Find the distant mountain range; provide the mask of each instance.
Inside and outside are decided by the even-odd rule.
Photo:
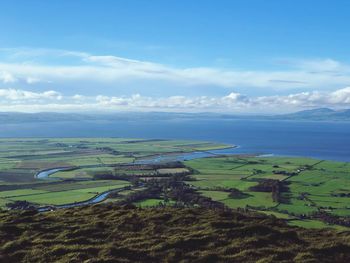
[[[317,109],[316,109],[301,111],[294,113],[281,115],[273,116],[273,118],[281,119],[294,120],[302,120],[323,121],[350,121],[350,109],[337,111],[327,108],[319,108]]]
[[[288,114],[274,115],[238,115],[214,113],[177,113],[155,112],[124,112],[104,114],[62,113],[42,112],[44,113],[30,113],[8,112],[0,112],[0,123],[13,123],[36,122],[47,122],[70,121],[92,121],[103,120],[107,121],[130,120],[135,120],[140,119],[145,120],[178,119],[214,119],[222,118],[220,119],[261,120],[284,120],[317,121],[350,121],[350,109],[337,111],[327,108],[317,108],[319,109],[306,110]]]

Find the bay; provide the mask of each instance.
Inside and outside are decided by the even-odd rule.
[[[342,122],[316,122],[292,121],[238,120],[217,119],[213,118],[203,119],[184,118],[164,120],[149,120],[145,119],[136,121],[130,120],[101,121],[97,120],[89,121],[40,122],[8,124],[1,124],[0,131],[0,137],[115,137],[138,138],[178,139],[201,140],[231,144],[239,146],[234,152],[241,153],[253,153],[294,156],[312,157],[322,159],[345,161],[350,162],[350,123]]]

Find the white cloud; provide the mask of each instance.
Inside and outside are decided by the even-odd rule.
[[[287,68],[276,70],[250,70],[228,69],[205,67],[185,67],[181,68],[145,61],[136,60],[112,56],[98,56],[82,52],[42,49],[0,49],[0,53],[4,50],[10,54],[9,59],[0,61],[0,110],[9,110],[16,106],[15,110],[31,111],[42,110],[74,111],[91,110],[157,110],[180,111],[263,112],[270,112],[291,111],[308,108],[319,107],[328,107],[341,108],[350,107],[350,88],[342,88],[350,85],[350,66],[331,59],[303,60],[286,61]],[[247,96],[243,94],[254,94],[254,90],[262,94],[277,94],[266,96]],[[52,87],[53,82],[58,89],[54,91]],[[150,96],[150,91],[158,96]],[[228,94],[222,96],[212,94]],[[128,94],[122,97],[118,94]],[[12,89],[6,88],[11,84]]]
[[[76,95],[72,96],[72,99],[80,101],[86,98],[85,97],[85,96],[78,94],[74,94]]]
[[[146,97],[137,94],[130,97],[111,97],[99,95],[96,99],[98,108],[106,110],[116,110],[120,109],[129,110],[145,110],[188,111],[202,111],[225,112],[266,113],[276,112],[275,113],[295,111],[305,109],[321,107],[342,108],[350,107],[350,88],[346,88],[331,92],[320,92],[316,91],[299,93],[282,96],[270,96],[248,97],[238,93],[230,93],[229,95],[221,97],[212,97],[204,96],[196,97],[174,96],[160,98]]]
[[[58,92],[50,90],[50,91],[41,92],[41,93],[22,90],[12,89],[0,89],[0,100],[5,99],[11,101],[24,101],[51,100],[60,100],[62,99],[62,95]]]
[[[70,96],[65,96],[56,91],[34,92],[24,90],[6,89],[0,89],[0,110],[33,111],[116,111],[124,110],[125,111],[171,111],[194,112],[220,112],[243,113],[280,113],[320,107],[343,108],[350,108],[350,87],[349,87],[330,92],[321,92],[317,91],[296,93],[282,96],[268,96],[250,97],[237,93],[232,92],[226,96],[218,97],[201,96],[193,97],[180,96],[156,97],[143,96],[139,94],[135,94],[131,96],[121,96],[123,97],[101,95],[90,97],[78,95]]]
[[[26,81],[28,84],[33,84],[41,82],[42,81],[38,78],[32,77],[28,77],[27,76]]]
[[[2,71],[2,73],[0,70],[0,81],[4,83],[5,84],[9,83],[13,83],[17,81],[17,80],[14,76],[14,75],[6,71]]]
[[[332,92],[330,97],[327,97],[329,103],[337,104],[350,105],[350,87],[348,87],[343,89],[342,89]]]

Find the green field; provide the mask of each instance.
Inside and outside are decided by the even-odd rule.
[[[184,168],[172,168],[148,170],[125,170],[115,167],[122,164],[132,163],[138,160],[161,154],[167,154],[224,148],[228,145],[207,142],[189,141],[151,140],[119,138],[10,138],[8,139],[0,139],[0,207],[5,207],[8,203],[25,200],[38,205],[55,205],[78,202],[90,199],[99,193],[128,186],[130,182],[123,180],[95,180],[93,176],[97,173],[103,174],[116,173],[137,176],[164,175],[180,173],[188,170]],[[34,177],[40,171],[60,167],[72,168],[71,170],[58,172],[50,175],[48,179],[38,179]]]
[[[89,199],[95,196],[100,193],[110,190],[121,188],[129,185],[128,181],[121,181],[115,180],[111,181],[105,180],[104,181],[100,180],[101,181],[92,181],[74,182],[64,183],[64,182],[56,184],[40,185],[35,186],[31,189],[24,189],[5,191],[0,192],[0,197],[4,204],[8,202],[15,201],[21,201],[25,200],[35,204],[46,205],[58,205],[77,202],[84,201]]]
[[[88,164],[90,165],[94,164],[99,165],[131,162],[139,158],[144,158],[148,156],[156,154],[180,152],[189,152],[199,150],[208,150],[225,148],[227,145],[206,142],[186,141],[146,140],[136,139],[104,138],[68,138],[28,139],[0,139],[0,172],[8,171],[15,174],[16,172],[29,173],[43,169],[60,166],[79,166]],[[5,176],[0,175],[0,181]]]
[[[231,208],[247,208],[262,212],[266,214],[272,214],[280,218],[284,218],[305,216],[309,216],[318,211],[324,211],[333,215],[344,217],[350,217],[350,195],[338,196],[334,196],[337,194],[350,194],[350,168],[349,163],[316,160],[304,158],[268,157],[269,158],[252,157],[248,158],[230,157],[224,158],[206,158],[193,160],[185,162],[187,166],[192,168],[197,172],[194,176],[198,181],[189,182],[204,195],[222,203]],[[287,198],[287,202],[277,202],[273,201],[272,194],[267,192],[257,192],[250,189],[250,187],[257,185],[260,180],[273,179],[286,182],[290,191],[281,194]],[[229,192],[226,191],[231,188],[238,189],[246,194],[244,198],[237,199],[229,197]],[[294,220],[292,225],[304,225],[308,228],[314,225],[311,223],[305,223],[305,220]],[[328,226],[319,221],[314,227]],[[290,176],[292,172],[297,172],[297,174]],[[316,220],[308,220],[312,222]]]
[[[145,199],[147,200],[140,201],[135,203],[136,206],[143,207],[150,207],[157,206],[163,202],[163,200],[161,199]]]
[[[307,227],[328,227],[330,226],[314,218],[315,214],[321,212],[334,216],[344,218],[350,218],[350,163],[327,161],[306,158],[276,157],[221,156],[191,160],[177,167],[168,166],[134,165],[140,160],[146,160],[165,155],[170,157],[177,153],[196,151],[205,151],[225,148],[229,145],[206,142],[109,138],[53,138],[33,139],[14,138],[12,139],[0,139],[0,207],[4,208],[7,204],[19,201],[27,201],[36,205],[58,205],[89,200],[100,193],[117,189],[124,191],[104,202],[120,201],[141,189],[145,189],[144,185],[133,186],[132,182],[137,178],[147,184],[147,180],[161,180],[180,174],[190,174],[193,179],[187,182],[202,195],[234,209],[240,208],[247,209],[288,220],[289,224]],[[287,188],[278,194],[278,199],[272,196],[272,192],[256,190],[260,183],[268,180],[283,183]],[[159,205],[163,200],[161,194],[152,198],[145,198],[134,202],[137,206],[146,207]],[[44,179],[39,179],[34,176],[42,170],[66,167],[68,170],[57,172]],[[242,193],[239,198],[229,195],[232,188]]]

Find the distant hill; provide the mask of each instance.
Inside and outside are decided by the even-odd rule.
[[[327,108],[320,108],[316,109],[300,111],[295,113],[281,115],[273,116],[273,118],[282,119],[304,120],[323,121],[350,121],[350,109],[337,111]]]
[[[74,121],[94,119],[94,117],[90,115],[85,114],[63,113],[44,112],[42,113],[30,113],[8,112],[0,112],[0,123],[12,123],[35,122],[39,122],[62,121]]]
[[[139,119],[152,121],[153,120],[185,119],[217,119],[250,120],[291,120],[314,121],[350,121],[350,109],[337,111],[327,108],[317,108],[319,109],[306,110],[288,114],[274,115],[245,115],[218,113],[178,113],[156,112],[123,112],[98,114],[86,113],[55,113],[51,112],[33,113],[5,112],[0,112],[0,123],[13,123],[36,122],[48,122],[71,121],[82,121],[105,120],[111,121],[126,120],[137,120]]]

